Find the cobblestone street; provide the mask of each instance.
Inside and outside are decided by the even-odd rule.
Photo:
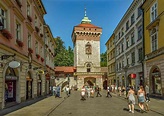
[[[149,111],[146,113],[140,113],[139,108],[137,104],[135,106],[135,110],[134,114],[128,112],[128,108],[126,99],[123,98],[125,97],[120,97],[115,94],[114,93],[112,98],[106,98],[105,96],[106,92],[105,91],[101,91],[102,95],[102,97],[87,98],[87,100],[85,101],[81,101],[80,98],[80,92],[78,91],[73,91],[70,97],[64,99],[65,93],[62,93],[63,98],[56,98],[53,96],[51,96],[36,103],[18,110],[8,114],[5,116],[110,116],[108,115],[115,116],[125,116],[129,115],[146,116],[164,116],[164,112],[163,109],[164,105],[164,101],[163,100],[155,99],[151,99],[150,106],[150,111]]]

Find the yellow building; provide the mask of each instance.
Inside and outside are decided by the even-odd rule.
[[[163,34],[164,26],[164,0],[145,0],[144,4],[142,5],[144,16],[144,36],[145,42],[144,40],[145,51],[144,74],[145,78],[145,82],[149,85],[150,89],[150,94],[153,95],[161,97],[164,97],[164,38]]]
[[[106,43],[107,51],[107,62],[108,72],[107,77],[108,75],[108,81],[107,85],[114,85],[116,83],[115,74],[115,48],[114,39],[115,37],[113,33]]]

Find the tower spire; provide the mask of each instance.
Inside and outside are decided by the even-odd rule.
[[[86,7],[84,10],[85,15],[84,13],[85,18],[87,16],[86,11]]]
[[[91,19],[90,21],[88,17],[87,18],[86,6],[84,9],[84,17],[81,22],[82,23],[91,23]]]

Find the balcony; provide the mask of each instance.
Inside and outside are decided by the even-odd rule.
[[[24,45],[22,41],[17,39],[16,41],[19,47],[23,47]]]

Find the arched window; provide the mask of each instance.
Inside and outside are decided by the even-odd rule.
[[[85,51],[87,55],[88,53],[88,55],[92,53],[92,47],[90,43],[88,42],[85,46]]]
[[[87,67],[87,72],[91,72],[91,65],[89,63],[85,66]]]

